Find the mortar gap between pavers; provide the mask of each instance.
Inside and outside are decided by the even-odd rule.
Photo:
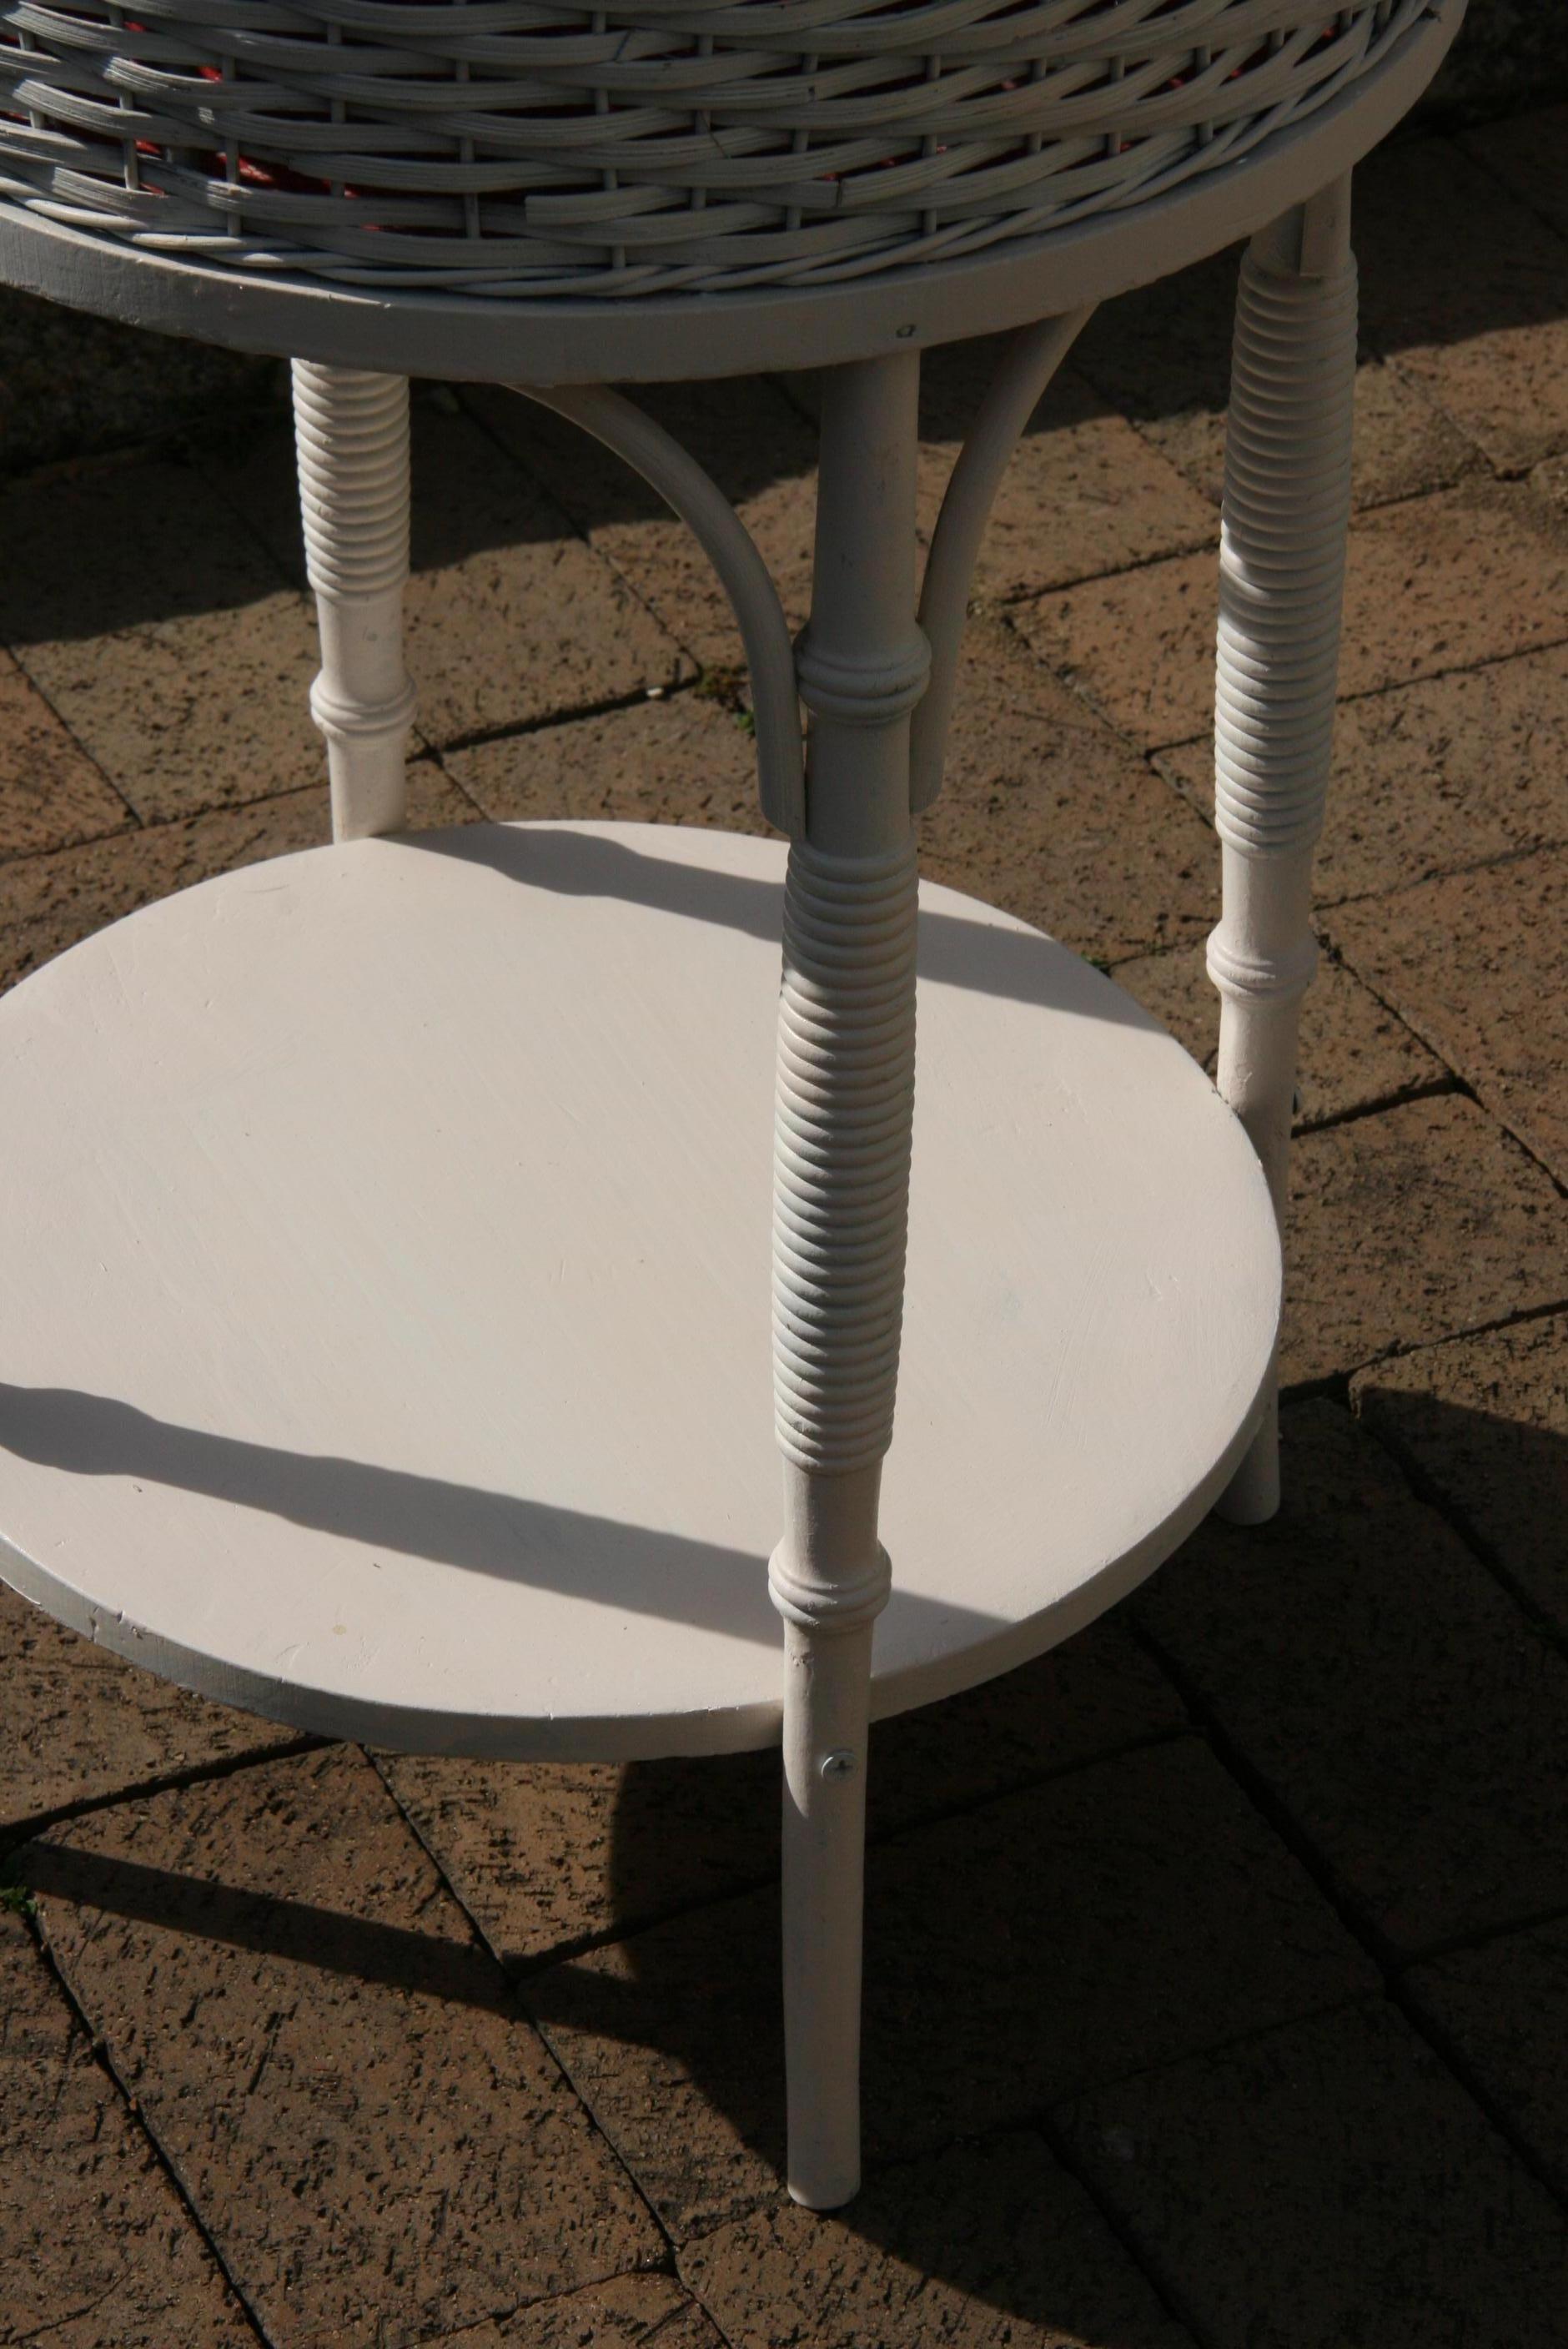
[[[700,680],[698,676],[676,678],[651,692],[645,686],[633,688],[623,694],[486,728],[476,729],[449,737],[427,737],[432,758],[439,764],[446,755],[529,736],[640,707],[651,699],[667,701],[694,691]]]
[[[213,1782],[272,1762],[296,1758],[343,1742],[303,1732],[287,1744],[260,1746],[135,1780],[104,1794],[57,1806],[0,1826],[0,1860],[20,1851],[55,1826],[114,1807],[208,1782]]]
[[[105,2037],[97,2031],[57,1964],[41,1917],[28,1919],[27,1929],[52,1979],[81,2033],[89,2054],[129,2120],[138,2139],[147,2147],[155,2164],[232,2294],[242,2318],[262,2349],[280,2349],[265,2329],[236,2276],[232,2271],[177,2169],[146,2116],[139,2099],[131,2093],[115,2067]]]

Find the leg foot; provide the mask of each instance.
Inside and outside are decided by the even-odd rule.
[[[406,818],[406,750],[415,701],[403,664],[403,595],[408,571],[409,500],[408,389],[406,379],[295,361],[293,371],[296,443],[308,574],[316,597],[323,665],[310,695],[313,717],[327,740],[335,839],[351,839],[399,829]]]
[[[1329,770],[1349,513],[1357,325],[1357,274],[1348,242],[1349,183],[1344,181],[1254,237],[1243,264],[1237,316],[1222,525],[1215,747],[1216,823],[1223,847],[1222,917],[1209,944],[1209,971],[1222,997],[1218,1084],[1257,1148],[1283,1226],[1300,1002],[1316,965],[1310,907],[1312,854],[1322,823]],[[1218,1509],[1236,1523],[1263,1523],[1279,1506],[1277,1408],[1272,1391],[1256,1438]]]
[[[890,1568],[876,1535],[882,1460],[892,1438],[902,1319],[914,1076],[916,858],[910,809],[909,719],[929,674],[929,650],[914,622],[914,477],[918,362],[912,354],[833,369],[825,388],[813,614],[797,656],[800,692],[810,712],[805,833],[792,844],[786,887],[776,1107],[773,1278],[775,1422],[784,1462],[785,1532],[769,1566],[770,1593],[785,1624],[783,1888],[789,2193],[804,2206],[829,2209],[849,2200],[859,2184],[859,2046],[866,1745],[872,1628],[890,1589]]]
[[[783,1844],[782,1848],[783,1965],[788,2089],[788,2188],[792,2199],[812,2209],[833,2209],[851,2200],[860,2185],[859,2085],[867,1737],[872,1629],[822,1634],[789,1622],[786,1629]]]
[[[1215,1513],[1225,1521],[1242,1526],[1253,1526],[1266,1523],[1277,1514],[1281,1500],[1281,1483],[1277,1392],[1270,1392],[1260,1424],[1245,1455],[1216,1505]]]

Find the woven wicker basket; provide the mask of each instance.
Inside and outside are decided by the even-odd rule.
[[[362,287],[525,298],[822,286],[918,264],[957,259],[1142,202],[1228,163],[1346,91],[1430,14],[1429,0],[1368,0],[1339,8],[1295,0],[650,0],[594,9],[536,0],[129,0],[12,1],[0,44],[0,195],[41,218],[165,256]]]

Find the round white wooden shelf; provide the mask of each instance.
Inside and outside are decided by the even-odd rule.
[[[323,848],[224,875],[123,920],[37,973],[0,1003],[0,1567],[17,1588],[107,1646],[195,1689],[306,1727],[416,1750],[603,1759],[761,1745],[779,1735],[781,1634],[765,1585],[779,1511],[768,1336],[771,1100],[783,850],[774,842],[665,826],[491,826]],[[1280,1288],[1274,1216],[1252,1148],[1196,1065],[1130,998],[1065,949],[976,902],[934,886],[923,892],[918,1097],[904,1361],[882,1512],[895,1593],[876,1630],[873,1713],[882,1715],[975,1682],[1067,1636],[1147,1574],[1203,1512],[1240,1454],[1268,1366]]]

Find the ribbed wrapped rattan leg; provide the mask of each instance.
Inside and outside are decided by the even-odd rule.
[[[778,1070],[774,1245],[774,1354],[777,1432],[785,1464],[785,1530],[770,1566],[770,1591],[786,1624],[783,1853],[784,1970],[791,2195],[810,2208],[836,2208],[858,2187],[861,1942],[868,1701],[872,1625],[888,1595],[891,1570],[876,1533],[881,1464],[892,1437],[901,1329],[913,1094],[916,861],[909,807],[909,716],[925,684],[930,653],[914,622],[914,470],[917,362],[902,357],[844,367],[827,378],[812,619],[798,652],[800,689],[810,713],[806,836],[791,847],[786,894]]]
[[[334,837],[342,840],[394,831],[406,821],[406,746],[415,702],[403,659],[403,593],[408,572],[409,517],[408,386],[406,379],[295,361],[293,371],[296,449],[309,579],[316,597],[323,666],[310,693],[312,714],[328,746]]]
[[[1311,869],[1328,782],[1349,510],[1357,325],[1357,275],[1348,241],[1350,188],[1347,179],[1254,238],[1243,266],[1235,338],[1222,527],[1216,723],[1216,816],[1223,860],[1222,916],[1209,943],[1208,968],[1222,998],[1218,1084],[1257,1147],[1283,1223],[1295,1083],[1299,1006],[1317,960],[1310,914]],[[1249,1452],[1218,1506],[1237,1523],[1264,1522],[1279,1503],[1277,1407],[1272,1383],[1266,1413]]]

